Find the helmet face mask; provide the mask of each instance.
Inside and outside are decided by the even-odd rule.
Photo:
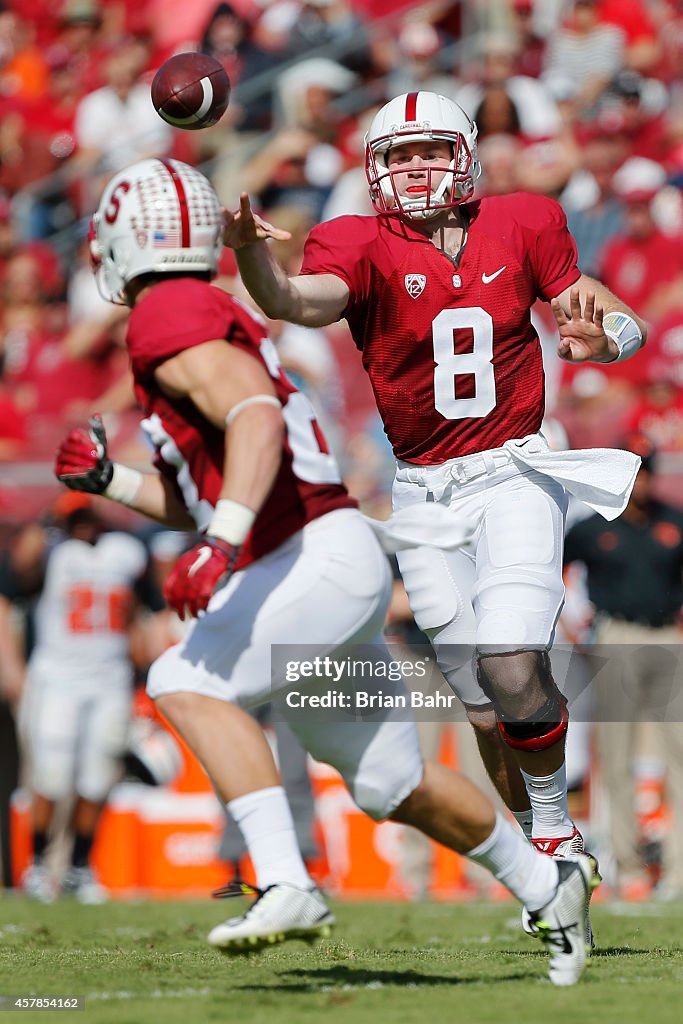
[[[421,92],[400,96],[386,104],[376,115],[366,136],[366,173],[372,202],[378,212],[399,215],[415,220],[427,220],[472,198],[480,169],[476,148],[477,128],[461,108],[451,100],[433,93]],[[447,168],[425,165],[428,186],[423,195],[413,197],[400,192],[398,176],[406,173],[406,167],[387,168],[387,158],[390,150],[400,145],[417,142],[444,142],[451,147],[451,160]],[[432,179],[437,171],[444,177],[432,188]]]
[[[208,179],[193,167],[174,160],[147,159],[126,168],[113,177],[105,189],[98,208],[92,219],[89,241],[91,263],[101,293],[106,300],[119,304],[128,304],[127,285],[142,274],[185,273],[189,274],[201,272],[215,275],[222,244],[223,217],[220,202]]]

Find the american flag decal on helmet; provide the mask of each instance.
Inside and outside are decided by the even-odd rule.
[[[164,231],[156,229],[153,233],[153,246],[156,248],[176,248],[180,247],[180,230],[177,228],[170,228]]]

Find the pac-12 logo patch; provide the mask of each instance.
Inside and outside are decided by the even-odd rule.
[[[426,283],[426,276],[422,274],[405,274],[405,286],[408,293],[414,300],[421,295],[424,290]]]

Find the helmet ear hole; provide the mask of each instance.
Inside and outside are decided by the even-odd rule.
[[[105,299],[116,304],[125,304],[125,281],[117,261],[114,257],[113,248],[109,247],[102,255],[97,275],[98,288]]]

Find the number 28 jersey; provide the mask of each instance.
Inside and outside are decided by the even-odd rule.
[[[371,381],[380,414],[397,459],[427,466],[500,446],[507,440],[538,431],[544,414],[544,378],[540,341],[531,323],[530,310],[537,298],[549,300],[580,279],[576,250],[560,205],[547,197],[521,193],[473,201],[462,208],[468,220],[468,237],[458,265],[411,225],[394,216],[343,216],[314,227],[307,242],[301,274],[331,273],[344,280],[351,294],[344,314]]]
[[[53,548],[48,558],[43,589],[36,607],[36,639],[31,665],[41,665],[44,676],[54,679],[61,685],[82,680],[92,682],[96,688],[130,684],[133,675],[129,654],[129,632],[134,596],[134,586],[146,567],[147,557],[144,545],[132,536],[118,531],[104,534],[92,545],[76,538],[66,539]]]
[[[197,279],[185,278],[158,283],[135,305],[128,324],[127,343],[133,372],[136,395],[146,415],[142,425],[154,447],[156,468],[171,482],[200,531],[206,529],[222,489],[226,433],[207,420],[190,399],[170,397],[164,393],[154,378],[154,368],[185,349],[222,338],[254,357],[268,372],[282,409],[285,428],[281,463],[274,483],[242,548],[237,565],[240,569],[273,550],[309,522],[335,509],[357,507],[343,485],[334,456],[329,453],[309,400],[294,387],[283,372],[263,320],[237,300],[216,287]]]

